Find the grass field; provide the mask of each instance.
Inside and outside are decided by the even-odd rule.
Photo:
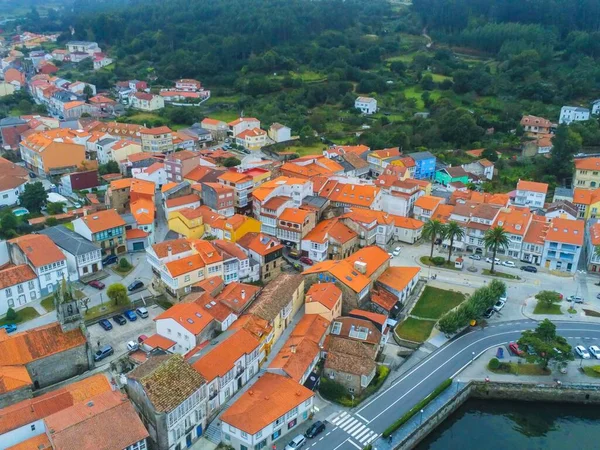
[[[26,307],[17,311],[18,317],[16,321],[10,321],[3,317],[0,321],[0,325],[4,325],[14,323],[19,324],[33,319],[39,317],[38,312],[32,307]]]
[[[54,298],[55,297],[51,295],[43,299],[41,302],[42,308],[43,306],[46,311],[50,312],[55,310]]]
[[[584,366],[583,369],[584,373],[589,376],[592,377],[596,378],[600,378],[600,365],[596,365],[594,366]]]
[[[501,278],[510,279],[520,279],[520,277],[516,275],[509,274],[501,272],[498,272],[495,268],[495,272],[493,273],[488,269],[483,269],[482,274],[483,272],[483,275],[493,276]]]
[[[520,364],[512,362],[501,362],[499,369],[491,369],[488,365],[488,370],[494,373],[503,374],[526,375],[551,375],[551,370],[542,368],[539,364],[525,363]]]
[[[549,307],[543,304],[538,301],[535,308],[533,312],[535,314],[561,315],[562,314],[561,310],[560,305],[556,304],[550,305]]]
[[[411,63],[417,53],[418,52],[412,52],[406,54],[394,56],[390,57],[385,60],[389,62],[400,61],[406,63]]]
[[[416,100],[416,107],[419,109],[424,109],[425,107],[424,103],[421,96],[424,92],[420,86],[413,86],[402,91],[407,99],[412,98]],[[441,96],[441,91],[437,90],[428,91],[432,100],[437,101]]]
[[[240,97],[239,95],[221,96],[215,96],[211,95],[211,99],[207,100],[205,104],[215,104],[224,103],[231,104],[236,103],[239,101]]]
[[[214,111],[209,113],[208,116],[209,117],[216,120],[220,120],[228,123],[238,118],[240,116],[239,115],[236,111],[232,110],[217,110],[219,111]]]
[[[435,324],[435,320],[423,320],[410,317],[398,325],[395,330],[396,333],[399,338],[415,342],[424,342],[429,336]]]
[[[451,80],[454,78],[447,76],[439,74],[431,74],[434,82],[441,82],[448,79]]]
[[[290,146],[281,151],[290,152],[296,152],[299,156],[314,155],[322,155],[323,150],[327,146],[321,143],[320,143],[316,143],[310,146]]]
[[[457,306],[465,300],[465,296],[463,293],[426,286],[421,296],[412,310],[410,315],[432,319],[439,319],[443,314]]]

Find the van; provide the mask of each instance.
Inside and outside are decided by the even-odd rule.
[[[147,309],[144,307],[140,307],[135,309],[135,311],[140,318],[147,318],[149,314],[148,313]]]
[[[297,259],[300,257],[300,253],[298,249],[292,248],[291,250],[290,248],[288,255],[292,258]]]

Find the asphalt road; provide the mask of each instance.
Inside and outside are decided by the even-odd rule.
[[[486,350],[518,339],[524,330],[536,328],[537,322],[529,320],[520,320],[500,323],[482,330],[478,329],[467,333],[449,342],[395,381],[392,385],[364,404],[349,412],[342,412],[328,418],[329,424],[326,434],[307,443],[306,447],[315,450],[351,450],[364,448],[366,444],[374,442],[386,428],[432,391],[447,378],[454,377],[475,358]],[[589,338],[600,344],[600,324],[563,321],[556,321],[557,333],[569,338],[571,345],[577,345],[587,338],[586,346],[591,344]]]

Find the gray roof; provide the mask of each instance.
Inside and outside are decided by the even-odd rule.
[[[85,45],[96,44],[96,42],[88,41],[70,41],[66,43],[68,44],[66,45]]]
[[[47,228],[39,232],[41,234],[47,235],[58,247],[73,255],[81,255],[98,250],[100,248],[82,236],[62,225]]]
[[[311,205],[312,206],[320,209],[324,207],[328,200],[327,198],[318,196],[305,196],[303,200],[303,204]]]
[[[110,137],[109,138],[105,138],[98,141],[98,145],[104,146],[114,142],[118,141],[118,139]]]
[[[554,196],[557,197],[573,197],[573,190],[572,188],[560,187],[556,187],[555,189]]]
[[[435,156],[429,152],[427,151],[423,151],[425,152],[421,152],[409,153],[408,156],[412,157],[415,161],[420,160],[431,159],[435,159]]]
[[[17,117],[6,117],[8,118],[1,119],[0,122],[0,126],[4,127],[5,126],[12,126],[25,124],[28,123],[24,120]]]

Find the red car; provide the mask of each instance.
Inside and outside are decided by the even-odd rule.
[[[524,353],[524,351],[520,349],[519,348],[517,343],[515,342],[510,342],[509,344],[509,348],[511,352],[512,352],[518,356],[522,356]]]
[[[97,280],[93,280],[88,283],[88,285],[95,288],[99,290],[101,290],[105,288],[105,284]]]
[[[300,261],[301,262],[308,265],[312,265],[315,263],[309,258],[304,256],[299,259]]]

